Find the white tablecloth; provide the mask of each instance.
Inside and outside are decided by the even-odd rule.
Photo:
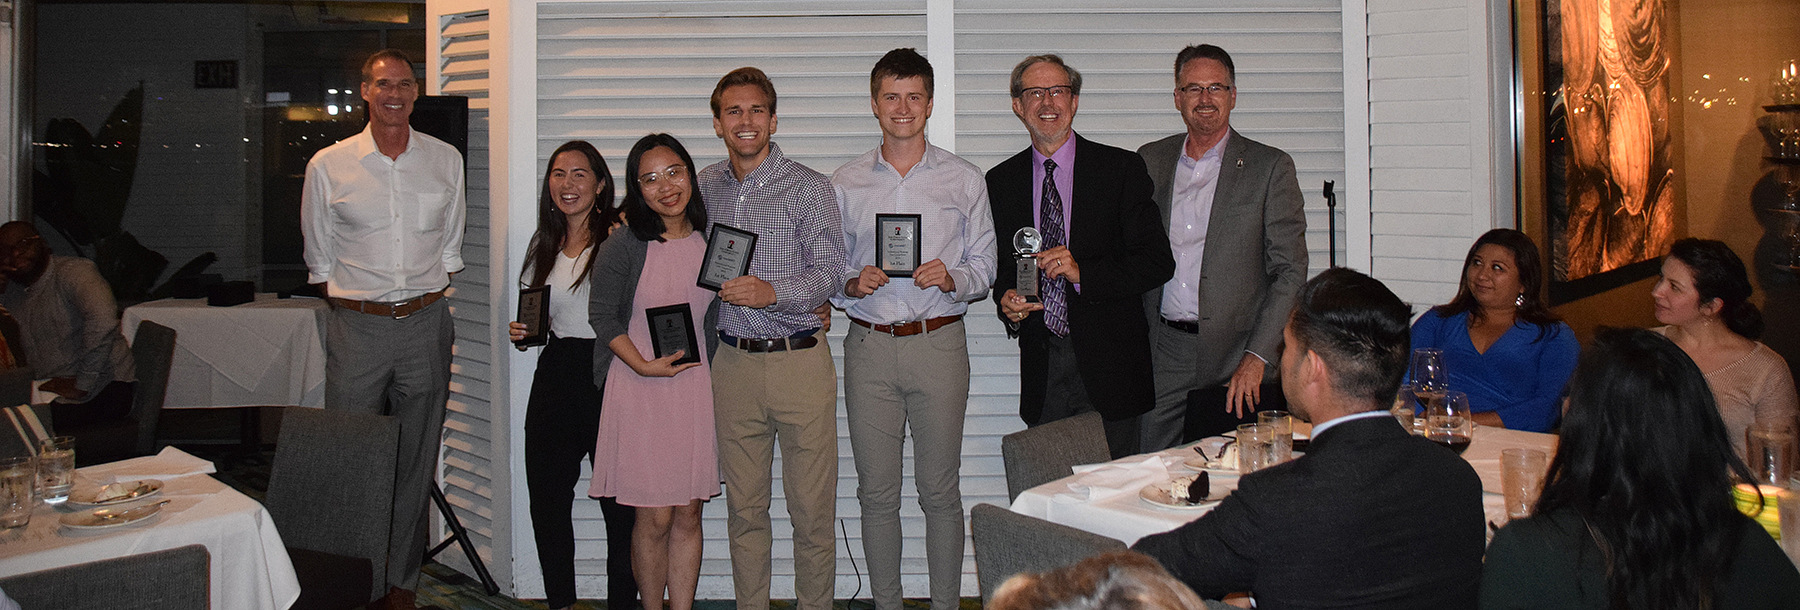
[[[1172,530],[1209,512],[1211,507],[1188,510],[1169,509],[1151,505],[1139,498],[1135,488],[1111,497],[1095,500],[1074,500],[1070,485],[1081,480],[1078,474],[1023,491],[1011,504],[1012,511],[1133,543],[1144,536]],[[1502,493],[1500,456],[1503,449],[1519,447],[1542,450],[1549,456],[1554,456],[1557,439],[1554,435],[1478,426],[1470,446],[1463,454],[1482,480],[1484,509],[1487,520],[1497,526],[1507,523]],[[1186,446],[1158,452],[1169,463],[1178,464],[1198,454]],[[1150,456],[1138,455],[1115,460],[1108,463],[1121,467],[1142,464]],[[1215,457],[1223,439],[1206,439],[1198,443]],[[1215,481],[1235,490],[1237,481],[1235,476],[1213,474]],[[1194,471],[1178,466],[1168,468],[1169,475],[1187,475]]]
[[[48,505],[40,506],[27,527],[0,532],[0,577],[196,544],[205,544],[210,554],[210,607],[235,610],[286,610],[298,598],[300,589],[288,555],[265,507],[205,474],[170,475],[185,472],[211,472],[210,464],[172,447],[158,455],[93,466],[79,470],[77,490],[107,482],[157,478],[164,481],[163,493],[144,502],[166,498],[172,500],[159,514],[137,524],[110,529],[75,531],[60,527],[58,520],[64,512]]]
[[[274,294],[258,294],[253,302],[230,307],[211,307],[202,299],[166,299],[133,306],[123,312],[122,329],[126,337],[133,338],[139,321],[150,320],[176,330],[177,340],[165,404],[165,408],[190,408],[256,406],[291,406],[320,407],[323,403],[325,371],[324,328],[327,305],[323,300],[308,298],[276,299]]]

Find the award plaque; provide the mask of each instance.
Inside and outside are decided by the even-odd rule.
[[[1043,240],[1042,236],[1035,227],[1026,226],[1018,230],[1013,237],[1013,244],[1015,248],[1016,270],[1016,283],[1015,292],[1028,302],[1039,303],[1039,274],[1038,262],[1035,256],[1042,248]]]
[[[681,358],[672,363],[676,365],[700,362],[699,348],[690,306],[685,303],[646,309],[646,318],[649,325],[653,351],[656,358],[661,358],[679,351],[685,352]]]
[[[723,283],[748,274],[751,260],[757,238],[757,234],[720,224],[714,224],[696,285],[716,292],[721,289]]]
[[[512,343],[519,348],[544,345],[548,342],[549,305],[550,287],[546,285],[535,288],[522,289],[519,294],[517,320],[526,327],[525,337]]]
[[[921,233],[922,217],[917,214],[876,214],[876,257],[879,268],[890,277],[910,277],[921,264]]]

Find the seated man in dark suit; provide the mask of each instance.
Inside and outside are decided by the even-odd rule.
[[[1217,599],[1230,592],[1251,591],[1260,608],[1473,608],[1485,543],[1481,483],[1470,465],[1455,454],[1401,428],[1387,410],[1409,358],[1409,307],[1378,281],[1349,269],[1330,269],[1303,285],[1283,334],[1281,382],[1292,412],[1315,423],[1310,449],[1304,457],[1242,477],[1238,489],[1209,514],[1174,531],[1143,538],[1133,548],[1160,560],[1169,571],[1204,597]]]

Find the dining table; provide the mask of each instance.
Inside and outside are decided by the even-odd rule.
[[[324,398],[326,302],[322,299],[298,297],[284,299],[270,293],[258,293],[251,302],[230,306],[209,306],[206,299],[165,299],[133,305],[122,312],[121,329],[125,337],[133,338],[138,324],[146,319],[176,330],[176,350],[172,362],[164,407],[170,409],[281,406],[322,407]]]
[[[1203,516],[1217,505],[1216,501],[1192,507],[1173,508],[1155,504],[1139,496],[1144,487],[1201,471],[1188,465],[1203,456],[1217,459],[1230,439],[1213,437],[1157,452],[1129,456],[1104,463],[1076,466],[1069,476],[1025,490],[1011,504],[1012,511],[1113,538],[1132,544],[1144,536],[1169,531]],[[1502,490],[1501,457],[1503,450],[1514,448],[1535,449],[1553,457],[1557,442],[1556,435],[1477,425],[1462,458],[1469,463],[1481,480],[1484,514],[1494,531],[1508,521]],[[1208,470],[1216,495],[1236,490],[1240,475],[1228,470]],[[1306,438],[1312,426],[1298,421],[1294,427],[1296,438]]]
[[[77,523],[90,508],[77,508],[74,499],[59,506],[39,504],[26,526],[0,530],[0,577],[15,575],[197,544],[205,545],[209,553],[210,608],[238,610],[287,610],[299,597],[300,589],[296,574],[269,512],[259,503],[212,477],[213,464],[170,446],[159,454],[79,468],[71,498],[91,498],[101,486],[117,483],[140,490],[139,483],[157,487],[156,491],[108,508],[121,511],[168,501],[160,510],[146,509],[147,518],[127,516],[128,523],[73,528],[63,523],[65,517]]]

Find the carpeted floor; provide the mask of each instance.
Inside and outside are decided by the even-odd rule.
[[[434,607],[446,610],[547,610],[542,601],[520,600],[501,595],[487,596],[477,579],[436,562],[428,562],[423,568],[416,602],[421,608]],[[275,421],[264,426],[263,446],[254,451],[239,444],[203,444],[175,443],[183,450],[214,463],[217,469],[216,478],[260,502],[264,497],[274,456]],[[166,411],[159,433],[164,438],[231,441],[239,438],[239,414],[233,409]],[[698,600],[695,605],[696,610],[736,610],[734,600]],[[871,600],[837,600],[834,605],[837,610],[873,610]],[[573,607],[578,610],[608,610],[604,601],[582,600]],[[963,598],[959,610],[981,610],[980,598]],[[795,610],[793,600],[771,600],[771,610]],[[930,607],[928,600],[905,600],[905,607],[910,610],[923,610]],[[265,409],[265,417],[276,417],[275,409]],[[446,553],[461,552],[451,547]]]

